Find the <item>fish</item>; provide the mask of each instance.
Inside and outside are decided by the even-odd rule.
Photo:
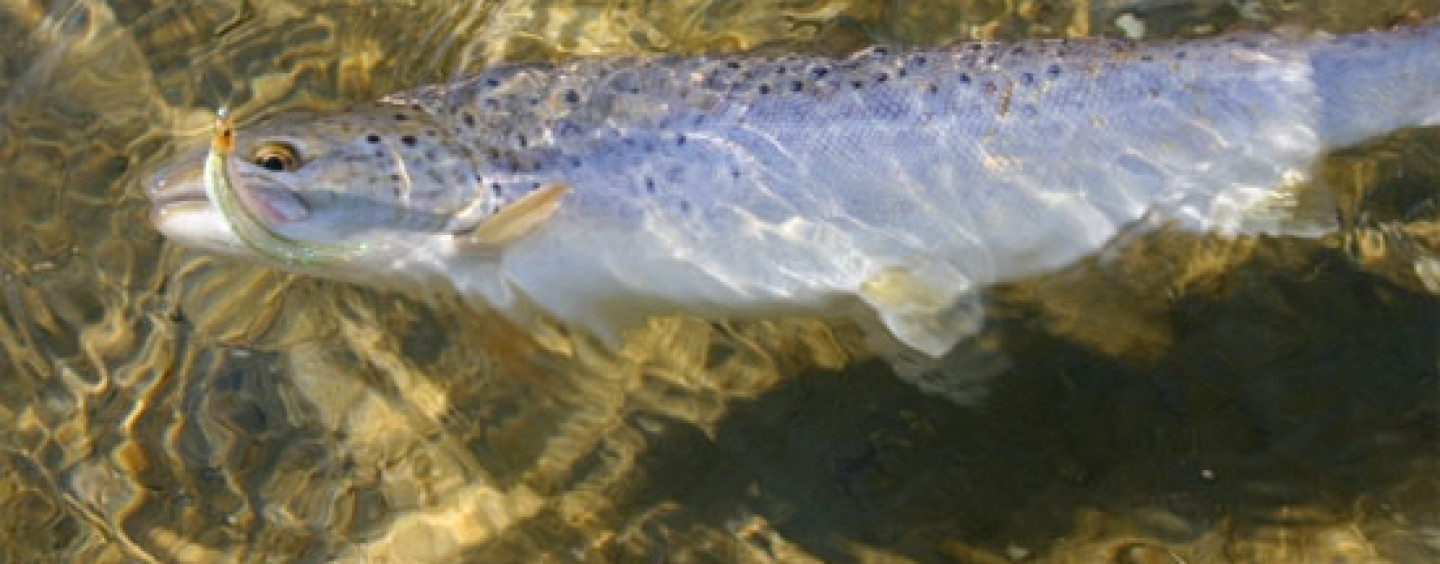
[[[177,155],[147,180],[152,224],[180,245],[267,264],[281,270],[412,292],[450,292],[478,310],[496,311],[519,325],[556,320],[619,347],[626,333],[656,316],[681,314],[716,319],[804,316],[855,320],[877,336],[926,357],[939,358],[979,330],[983,315],[979,294],[992,285],[1052,272],[1092,256],[1126,233],[1158,226],[1228,237],[1261,234],[1315,238],[1337,228],[1332,209],[1306,210],[1291,188],[1318,182],[1311,168],[1322,153],[1401,129],[1440,125],[1440,26],[1435,20],[1407,27],[1342,35],[1247,32],[1202,39],[1141,42],[1109,38],[977,42],[930,48],[873,47],[847,56],[753,54],[585,58],[562,62],[500,65],[453,82],[420,87],[330,113],[290,112],[238,127],[221,115],[211,145]]]

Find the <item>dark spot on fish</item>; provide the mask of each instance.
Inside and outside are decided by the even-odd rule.
[[[791,90],[794,92],[799,92],[803,90],[803,82],[799,81],[794,81],[791,85]]]
[[[1024,46],[1017,46],[1012,49],[1011,53],[1014,55],[1023,55],[1026,51]]]
[[[572,104],[578,103],[580,98],[578,92],[572,89],[565,91],[564,95],[564,99],[567,103]]]
[[[787,71],[786,67],[780,66],[775,69],[775,74],[780,75],[784,75]]]
[[[811,74],[816,78],[822,78],[828,75],[831,70],[826,67],[819,67],[812,69]]]
[[[906,77],[908,73],[907,73],[906,69],[902,68],[898,68],[900,69],[897,69],[896,74],[898,78],[904,78]]]
[[[530,106],[537,106],[541,100],[537,97],[532,97],[530,98],[529,98],[528,102]]]
[[[1061,69],[1059,65],[1052,64],[1048,67],[1047,72],[1051,77],[1058,77],[1061,73]]]
[[[887,73],[881,73],[874,78],[877,83],[883,83],[887,81],[889,77]]]
[[[970,84],[971,80],[970,76],[966,73],[961,73],[959,76],[959,81],[963,84]]]
[[[390,180],[395,182],[399,182],[401,179],[400,175],[396,174],[392,174],[389,176]]]
[[[500,154],[499,150],[494,148],[487,149],[487,156],[492,160],[497,160],[500,158]]]
[[[645,188],[646,192],[652,195],[654,195],[656,192],[655,184],[652,178],[646,177],[644,180]]]
[[[989,56],[985,59],[985,64],[988,65],[994,65],[996,62],[997,58],[993,55]]]
[[[877,56],[882,56],[888,53],[888,48],[876,46],[872,51],[872,55]]]
[[[1151,55],[1146,54],[1139,57],[1141,61],[1145,62],[1149,62],[1153,61],[1153,56]]]
[[[864,84],[860,81],[853,81],[852,84],[853,88],[858,90],[862,88]]]
[[[432,161],[436,160],[437,156],[433,150],[427,150],[424,154],[425,158]]]
[[[1184,51],[1179,51],[1174,54],[1174,58],[1178,60],[1182,60],[1186,58],[1188,54]]]
[[[518,143],[521,148],[525,148],[528,147],[528,138],[523,134],[518,134],[517,139]]]
[[[1034,77],[1033,73],[1026,72],[1022,74],[1022,83],[1025,85],[1033,85],[1034,81]]]
[[[422,108],[420,104],[416,103],[410,105],[410,107],[414,110],[418,112],[422,110]]]
[[[916,55],[912,60],[914,65],[918,67],[927,64],[927,58],[922,55]]]
[[[687,137],[683,134],[678,134],[676,138],[676,142],[677,146],[684,146],[687,141]]]
[[[493,195],[497,198],[501,196],[502,192],[502,187],[500,183],[496,182],[492,182],[490,187]]]
[[[930,94],[936,94],[939,90],[939,86],[935,83],[929,83],[927,89]]]
[[[758,88],[758,92],[763,95],[769,94],[771,89],[768,84],[761,84]]]
[[[581,159],[577,157],[569,157],[567,160],[567,165],[571,168],[578,168],[581,164]]]
[[[374,144],[380,142],[380,136],[373,134],[369,134],[366,139],[370,143]]]
[[[500,108],[500,104],[498,100],[494,98],[486,98],[483,103],[487,109],[493,110],[497,110]]]
[[[418,140],[414,136],[410,135],[406,135],[401,137],[401,142],[407,146],[414,146]]]
[[[383,158],[384,157],[384,153],[382,151],[378,150],[374,152],[374,156],[379,158]]]
[[[405,121],[409,118],[405,115],[396,113],[393,117],[398,121]]]
[[[685,200],[681,200],[679,204],[681,211],[685,213],[689,213],[691,209],[691,204]]]
[[[730,61],[726,63],[727,67],[733,70],[739,69],[741,66],[739,62],[735,61]]]
[[[741,173],[739,169],[737,168],[732,168],[730,172],[732,179],[737,179],[740,177]]]
[[[498,79],[494,78],[490,78],[485,81],[486,85],[491,88],[498,87],[500,83]]]
[[[998,91],[998,86],[992,81],[988,80],[983,84],[983,89],[986,94],[993,94]]]

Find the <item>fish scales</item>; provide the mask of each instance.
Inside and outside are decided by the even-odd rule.
[[[1099,250],[1123,230],[1151,216],[1182,228],[1222,233],[1314,234],[1320,226],[1275,212],[1287,185],[1306,180],[1318,153],[1394,129],[1440,123],[1440,32],[1434,26],[1333,37],[1245,34],[1205,40],[1147,43],[1102,39],[961,44],[941,49],[874,48],[843,59],[799,55],[585,59],[562,64],[500,67],[456,83],[401,93],[354,112],[355,135],[394,136],[372,117],[399,109],[395,118],[439,129],[449,159],[473,163],[465,182],[449,182],[422,158],[416,167],[435,176],[403,203],[429,217],[449,218],[455,232],[476,227],[525,196],[560,183],[571,189],[543,227],[493,253],[458,253],[442,239],[411,240],[401,258],[355,270],[448,283],[472,301],[522,319],[537,312],[579,325],[611,341],[649,316],[677,312],[719,317],[873,311],[894,336],[911,347],[937,356],[973,328],[974,308],[962,307],[979,287],[1054,270]],[[440,148],[422,136],[411,152]],[[361,183],[385,183],[385,174],[367,174]],[[385,162],[403,163],[413,157],[386,155]]]

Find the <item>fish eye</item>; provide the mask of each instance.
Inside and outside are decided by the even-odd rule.
[[[263,145],[257,149],[252,160],[256,165],[274,172],[291,172],[299,168],[299,162],[298,153],[294,147],[288,144],[275,142]]]

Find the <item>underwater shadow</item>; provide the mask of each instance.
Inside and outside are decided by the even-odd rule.
[[[1440,457],[1436,436],[1440,386],[1435,363],[1440,354],[1440,301],[1356,269],[1337,251],[1278,240],[1261,242],[1287,258],[1259,257],[1221,274],[1203,290],[1173,297],[1167,311],[1172,344],[1152,361],[1123,361],[1049,332],[1023,314],[990,326],[1000,334],[1014,366],[996,380],[989,399],[977,408],[960,407],[901,382],[880,362],[863,363],[839,372],[814,371],[791,378],[754,400],[735,402],[712,434],[683,421],[651,413],[631,413],[630,426],[645,433],[646,448],[633,471],[646,479],[612,494],[613,508],[645,539],[644,548],[616,548],[618,560],[644,556],[722,562],[756,551],[783,560],[785,551],[764,534],[740,534],[736,525],[760,519],[786,543],[826,562],[859,562],[863,552],[900,555],[921,562],[969,561],[973,554],[1042,553],[1076,529],[1083,515],[1104,514],[1143,537],[1183,545],[1223,525],[1241,535],[1268,527],[1305,527],[1306,520],[1281,518],[1285,508],[1314,507],[1322,514],[1349,515],[1361,498],[1394,496],[1422,461]],[[702,535],[699,529],[736,533],[728,539]],[[496,555],[493,544],[471,553],[476,557]],[[1410,499],[1423,509],[1437,500]]]

